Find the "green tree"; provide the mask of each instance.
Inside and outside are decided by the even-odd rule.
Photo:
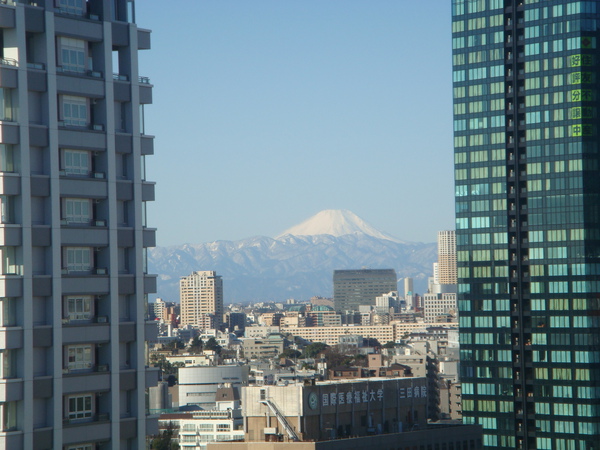
[[[324,343],[316,342],[317,343],[312,343],[307,346],[304,348],[303,357],[306,358],[313,358],[317,356],[325,350],[325,349],[329,347]]]
[[[301,352],[298,351],[290,348],[286,348],[279,356],[279,358],[284,358],[293,359],[297,358],[301,356]]]
[[[383,345],[383,348],[388,349],[396,348],[395,347],[395,343],[391,341],[388,341],[387,343]]]
[[[192,340],[192,341],[189,347],[189,351],[193,353],[201,353],[203,349],[204,345],[204,343],[200,337],[199,336],[195,336]]]
[[[166,429],[161,433],[159,433],[159,436],[152,440],[151,445],[151,449],[156,450],[175,450],[179,449],[178,443],[172,440],[174,432],[174,426],[170,421]]]
[[[172,363],[168,361],[164,355],[153,354],[151,357],[151,362],[154,367],[158,367],[161,371],[163,376],[162,375],[163,380],[167,376],[171,374],[176,375],[178,367],[184,367],[184,363],[178,362]]]
[[[222,348],[218,343],[214,337],[210,337],[206,343],[205,342],[204,348],[207,350],[215,351],[216,354],[219,355],[221,354]]]

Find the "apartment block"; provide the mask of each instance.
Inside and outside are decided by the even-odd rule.
[[[138,73],[138,51],[150,49],[150,32],[135,24],[135,3],[131,0],[47,0],[28,1],[2,0],[0,6],[0,289],[0,449],[144,449],[147,435],[157,431],[157,418],[146,415],[146,389],[157,382],[157,370],[148,369],[144,342],[156,336],[156,326],[147,320],[147,294],[156,291],[156,278],[147,273],[146,249],[155,245],[155,231],[146,225],[146,202],[154,201],[154,184],[146,179],[144,158],[153,154],[153,137],[144,133],[143,106],[152,103],[152,84]]]
[[[457,271],[456,248],[456,235],[454,230],[438,231],[438,250],[437,273],[435,276],[435,283],[440,284],[457,284]]]
[[[222,277],[217,275],[215,271],[197,271],[180,279],[180,299],[181,325],[192,325],[203,329],[214,328],[219,328],[223,319],[223,286]]]

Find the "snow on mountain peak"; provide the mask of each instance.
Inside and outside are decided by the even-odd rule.
[[[388,240],[399,243],[403,242],[385,233],[378,230],[366,222],[355,214],[348,210],[323,210],[305,221],[286,230],[275,238],[277,239],[286,235],[303,236],[326,235],[331,235],[337,237],[350,234],[365,234],[380,239]]]

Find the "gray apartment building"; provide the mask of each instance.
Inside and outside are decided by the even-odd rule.
[[[335,310],[339,312],[350,311],[358,311],[359,305],[371,305],[375,306],[377,297],[392,291],[397,291],[397,277],[394,269],[362,269],[360,270],[335,270],[333,275],[334,295],[334,304]]]
[[[157,419],[146,414],[146,389],[157,382],[157,371],[147,368],[145,341],[156,335],[155,325],[147,320],[147,294],[155,292],[156,280],[146,269],[146,249],[155,245],[155,233],[145,223],[145,203],[154,199],[154,184],[146,181],[144,158],[153,153],[153,137],[144,134],[143,106],[152,102],[152,85],[138,74],[137,51],[150,48],[150,32],[135,26],[134,0],[0,0],[0,449],[145,449],[146,435],[157,432]]]

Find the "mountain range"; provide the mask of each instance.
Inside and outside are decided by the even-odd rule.
[[[373,227],[349,210],[326,210],[291,228],[274,238],[258,236],[236,241],[218,241],[206,243],[154,248],[149,253],[149,272],[158,274],[158,296],[167,301],[179,301],[179,278],[200,270],[214,270],[223,277],[225,303],[245,303],[253,301],[283,301],[289,298],[304,300],[316,295],[329,297],[333,295],[332,276],[335,269],[394,268],[399,278],[414,277],[415,291],[423,292],[437,256],[437,246],[433,243],[413,243],[403,241]],[[401,283],[398,290],[403,290]]]

